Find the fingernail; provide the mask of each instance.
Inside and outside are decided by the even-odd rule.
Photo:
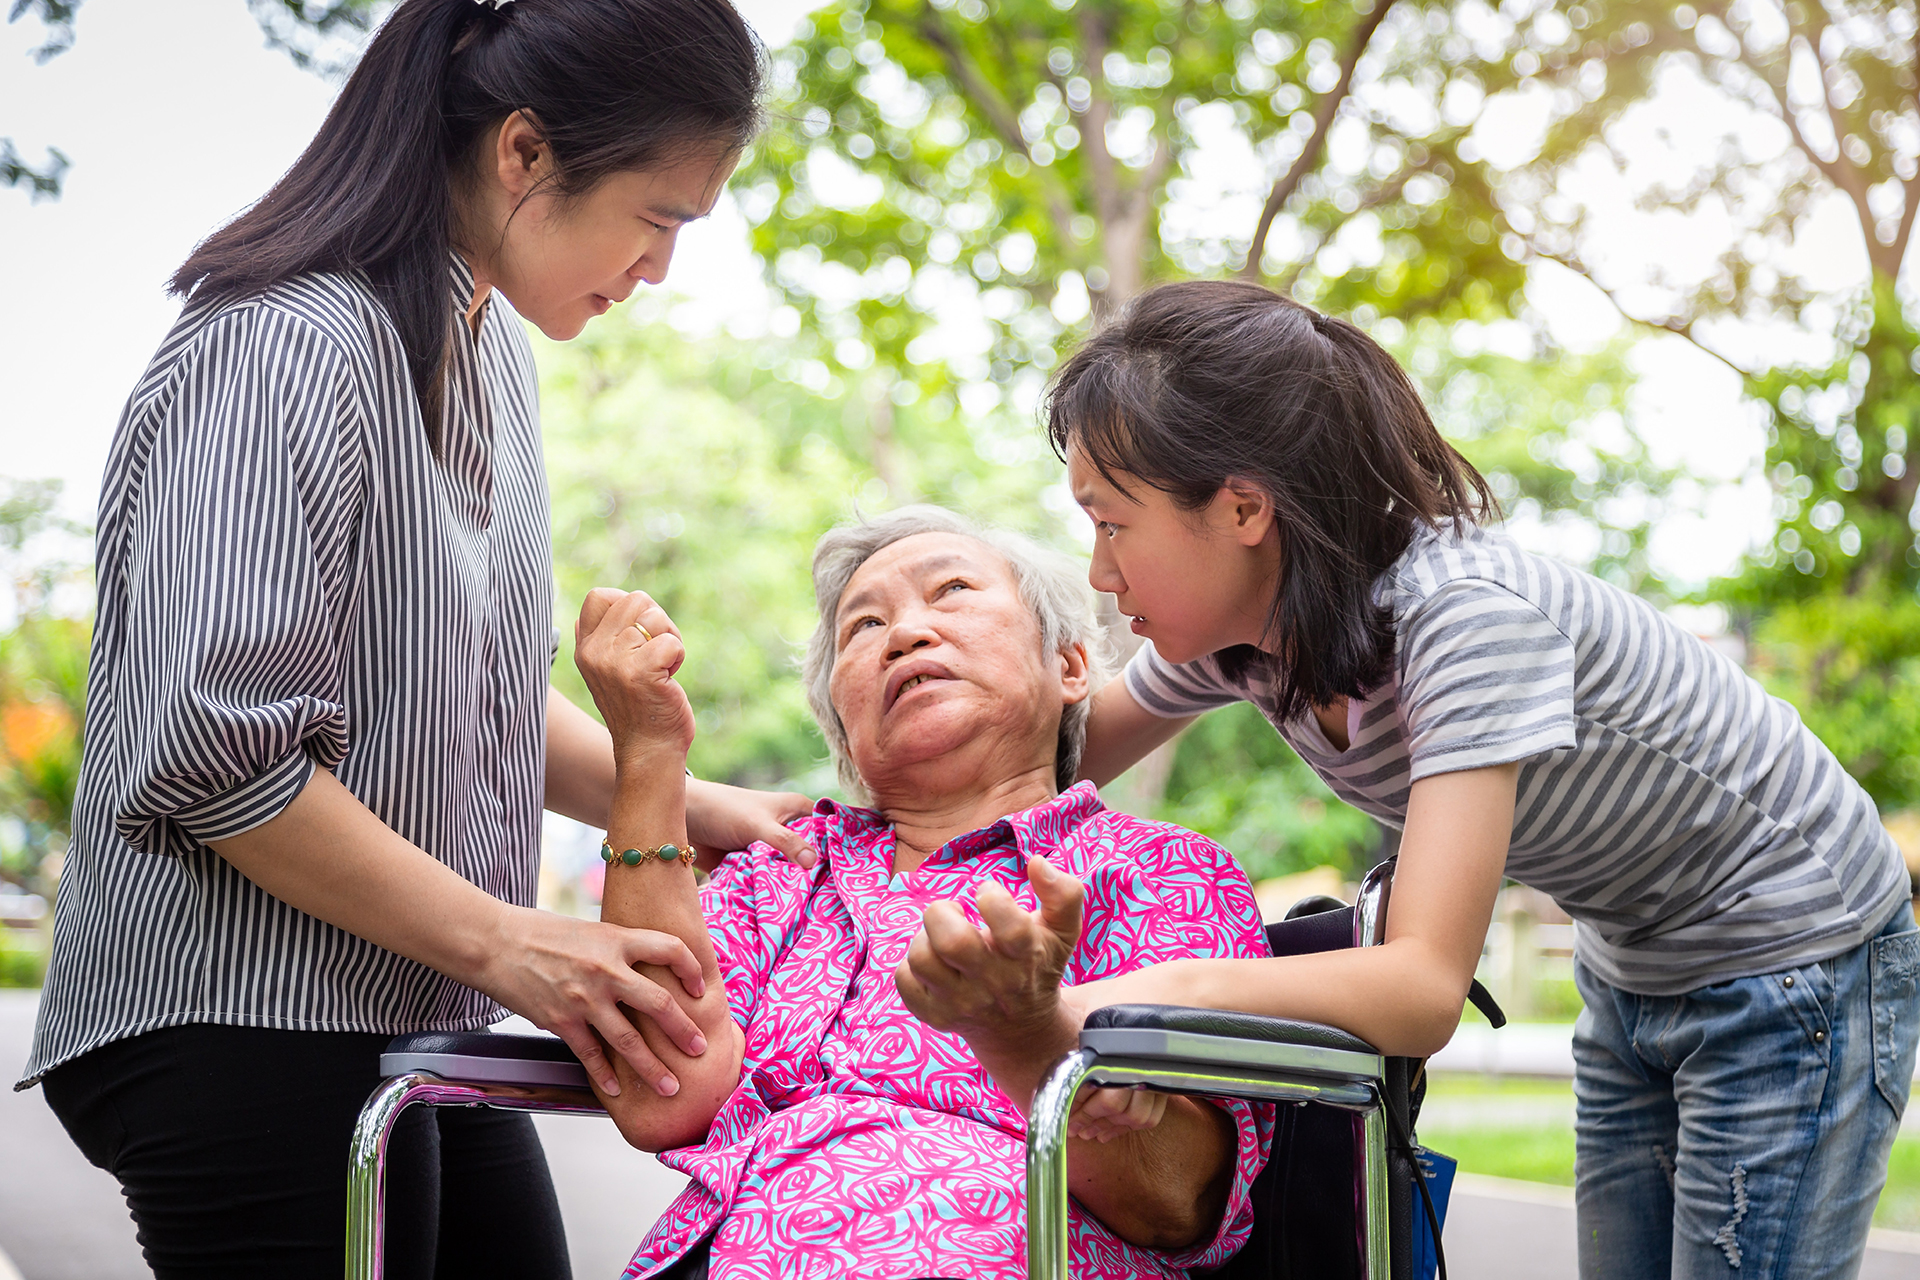
[[[696,999],[703,997],[705,989],[703,979],[696,978],[690,989],[690,994]]]
[[[679,1090],[679,1081],[670,1075],[662,1078],[658,1086],[658,1090],[662,1096],[674,1096]]]
[[[610,1096],[619,1096],[620,1090],[617,1080],[613,1077],[609,1077],[604,1079],[601,1083],[603,1091]]]
[[[707,1046],[707,1042],[703,1036],[697,1034],[691,1041],[690,1051],[693,1055],[703,1054]]]

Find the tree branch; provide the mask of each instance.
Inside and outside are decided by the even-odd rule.
[[[1718,361],[1742,378],[1743,382],[1752,376],[1749,372],[1704,342],[1694,333],[1692,322],[1670,316],[1664,319],[1649,319],[1635,315],[1622,304],[1615,290],[1602,283],[1576,255],[1553,253],[1529,239],[1527,248],[1536,257],[1555,262],[1583,277],[1599,289],[1620,315],[1631,323],[1664,331],[1682,337],[1702,352]]]
[[[1307,175],[1319,161],[1327,135],[1340,107],[1349,95],[1355,70],[1373,36],[1396,0],[1375,0],[1375,10],[1362,19],[1340,64],[1340,75],[1334,87],[1316,101],[1313,116],[1314,128],[1302,150],[1271,190],[1258,221],[1241,274],[1244,279],[1255,280],[1262,274],[1260,265],[1266,240],[1273,221]]]
[[[1835,188],[1847,196],[1854,207],[1863,233],[1864,247],[1876,270],[1882,267],[1880,247],[1862,176],[1844,152],[1845,132],[1835,114],[1826,82],[1826,63],[1819,49],[1819,28],[1793,23],[1789,12],[1789,38],[1778,76],[1769,72],[1749,45],[1745,32],[1730,21],[1725,6],[1715,6],[1715,13],[1734,35],[1741,51],[1736,61],[1759,79],[1769,92],[1796,147]],[[1818,68],[1823,107],[1835,136],[1836,158],[1830,162],[1816,150],[1802,128],[1797,113],[1786,91],[1795,37],[1806,42]]]
[[[1031,160],[1031,150],[1019,127],[1017,116],[1011,106],[972,63],[939,17],[938,11],[928,8],[919,24],[922,35],[941,55],[950,76],[1009,148]]]
[[[1835,139],[1836,157],[1834,168],[1838,174],[1833,180],[1855,206],[1869,257],[1876,269],[1890,273],[1898,268],[1897,260],[1889,270],[1886,261],[1885,246],[1880,242],[1869,202],[1868,183],[1859,168],[1846,153],[1845,144],[1847,129],[1834,104],[1828,81],[1828,66],[1821,48],[1824,33],[1828,25],[1826,11],[1820,3],[1807,6],[1816,16],[1810,23],[1798,28],[1819,70],[1821,105]],[[1795,6],[1788,4],[1784,10],[1792,28]]]
[[[1920,162],[1917,162],[1915,175],[1902,183],[1904,203],[1900,222],[1891,250],[1894,266],[1892,277],[1898,279],[1916,220],[1916,212],[1920,212]],[[1916,84],[1920,86],[1920,33],[1916,33],[1913,72]]]
[[[971,61],[935,10],[928,7],[917,25],[923,38],[939,52],[950,76],[965,98],[971,102],[1008,148],[1032,163],[1031,149],[1019,127],[1017,115],[1006,100]],[[1050,173],[1040,179],[1047,188],[1046,200],[1049,216],[1065,248],[1072,244],[1072,210],[1058,177]]]

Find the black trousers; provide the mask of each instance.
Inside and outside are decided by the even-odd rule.
[[[148,1264],[160,1280],[193,1277],[339,1278],[343,1274],[349,1144],[355,1117],[379,1082],[378,1058],[389,1036],[191,1025],[155,1031],[102,1047],[56,1069],[43,1082],[47,1101],[87,1159],[119,1179]],[[411,1109],[403,1115],[388,1146],[385,1271],[390,1280],[498,1275],[535,1280],[570,1280],[570,1269],[561,1217],[543,1152],[529,1116],[483,1109]]]

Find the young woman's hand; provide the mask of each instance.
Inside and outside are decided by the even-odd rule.
[[[803,868],[813,868],[819,856],[806,839],[785,824],[811,812],[813,802],[799,793],[773,793],[690,779],[686,794],[688,834],[704,866],[714,865],[727,854],[744,849],[756,841],[770,845]]]
[[[634,970],[639,964],[667,967],[695,1000],[706,990],[700,964],[685,942],[672,934],[648,929],[632,929],[525,908],[507,907],[500,944],[473,984],[506,1007],[562,1038],[606,1093],[617,1096],[620,1091],[607,1048],[626,1060],[638,1075],[664,1097],[678,1093],[679,1083],[651,1050],[619,1006],[623,1005],[651,1019],[683,1052],[696,1057],[706,1050],[706,1039],[682,1005],[663,987]]]
[[[575,660],[612,737],[616,766],[644,761],[656,766],[662,757],[676,754],[683,759],[695,735],[694,716],[685,692],[673,678],[686,657],[686,651],[672,620],[646,593],[597,588],[587,594],[576,627]]]

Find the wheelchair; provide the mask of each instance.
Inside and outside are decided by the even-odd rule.
[[[1028,1269],[1031,1280],[1068,1280],[1067,1123],[1073,1097],[1082,1084],[1147,1088],[1173,1093],[1287,1103],[1279,1109],[1272,1156],[1252,1188],[1255,1228],[1245,1247],[1212,1276],[1241,1280],[1414,1280],[1415,1213],[1422,1213],[1437,1247],[1439,1223],[1425,1192],[1412,1131],[1426,1086],[1421,1061],[1385,1057],[1355,1036],[1330,1026],[1223,1011],[1133,1004],[1100,1010],[1088,1019],[1077,1048],[1053,1067],[1033,1099],[1027,1139]],[[398,1036],[380,1060],[384,1081],[361,1111],[351,1143],[346,1271],[348,1280],[382,1280],[385,1153],[395,1122],[411,1106],[481,1106],[530,1112],[605,1115],[589,1088],[585,1070],[555,1037],[424,1031]],[[1303,900],[1266,931],[1275,955],[1302,954],[1383,943],[1395,860],[1389,858],[1367,874],[1353,907],[1326,896]],[[1497,1027],[1505,1018],[1476,981],[1472,999]]]

